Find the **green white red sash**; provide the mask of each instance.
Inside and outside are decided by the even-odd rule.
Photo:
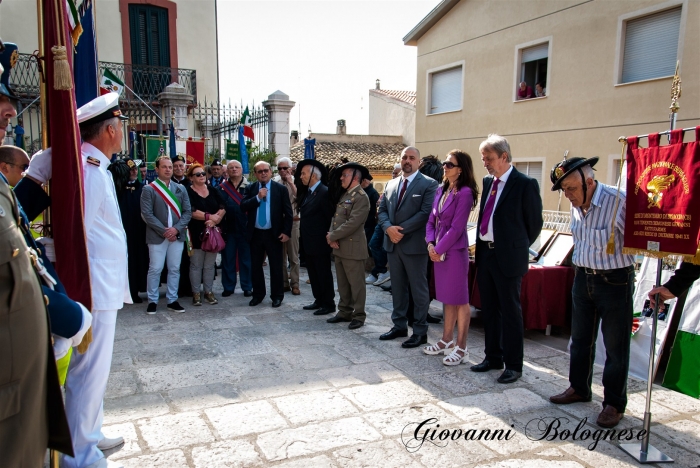
[[[178,199],[162,181],[156,178],[154,182],[150,184],[156,192],[177,216],[178,220],[181,218],[181,211],[182,213],[181,205]],[[189,255],[191,255],[192,250],[189,229],[185,228],[186,236],[185,243]]]

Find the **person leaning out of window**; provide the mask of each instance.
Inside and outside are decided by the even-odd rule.
[[[204,299],[210,304],[218,304],[212,290],[215,273],[216,252],[206,252],[201,249],[201,236],[206,227],[212,227],[217,225],[222,221],[225,214],[225,203],[220,193],[207,184],[207,175],[203,165],[194,162],[186,172],[191,184],[187,189],[192,208],[192,218],[188,226],[193,250],[190,261],[190,268],[189,272],[193,295],[193,305],[202,306],[200,287],[204,284]]]

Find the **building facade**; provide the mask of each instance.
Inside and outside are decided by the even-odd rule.
[[[369,135],[401,135],[403,143],[407,146],[414,146],[415,140],[416,93],[412,91],[380,90],[380,82],[377,80],[375,89],[369,89]]]
[[[569,157],[598,157],[597,178],[605,183],[617,183],[621,147],[618,138],[668,129],[671,84],[677,60],[683,84],[677,127],[693,127],[700,124],[700,2],[692,0],[635,0],[526,0],[515,2],[484,0],[444,0],[404,38],[404,43],[417,48],[416,145],[422,153],[443,155],[455,147],[467,151],[474,159],[478,178],[486,174],[479,160],[479,144],[489,133],[498,133],[509,139],[515,167],[539,180],[546,210],[568,209],[569,203],[550,190],[549,171],[568,152]],[[537,97],[536,83],[541,83],[544,94]],[[519,84],[525,81],[522,100],[518,94]],[[686,134],[686,141],[695,137]]]

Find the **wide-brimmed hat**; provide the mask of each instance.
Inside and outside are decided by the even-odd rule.
[[[552,191],[556,191],[560,189],[561,182],[570,174],[578,169],[588,165],[592,167],[598,162],[599,158],[597,157],[588,158],[574,157],[575,158],[566,159],[556,164],[552,169],[550,173],[550,178],[553,185],[551,189]]]
[[[338,166],[333,169],[330,174],[329,191],[333,204],[336,204],[345,191],[345,190],[342,186],[341,177],[344,170],[349,169],[358,170],[361,175],[360,181],[368,177],[369,173],[368,169],[364,166],[358,163],[353,162],[349,162]]]
[[[340,176],[345,169],[350,169],[359,170],[361,174],[361,179],[372,179],[369,170],[364,166],[358,163],[354,162],[349,162],[344,164],[343,164],[334,168],[332,175],[337,174],[336,178],[340,179]]]
[[[301,183],[300,175],[302,170],[305,166],[310,165],[318,168],[321,172],[321,183],[328,186],[328,174],[329,176],[328,168],[324,164],[319,161],[315,159],[305,159],[298,162],[296,167],[295,176],[295,183],[297,179]]]

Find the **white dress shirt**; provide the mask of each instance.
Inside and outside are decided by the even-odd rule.
[[[506,184],[509,177],[513,169],[512,164],[507,171],[500,177],[497,179],[500,181],[497,190],[495,197],[493,210],[492,210],[488,225],[488,229],[485,235],[481,235],[479,226],[477,230],[479,233],[479,238],[483,241],[492,242],[494,241],[493,222],[493,217],[500,197]],[[495,178],[492,184],[492,188],[495,182]],[[488,203],[488,197],[487,200]]]

